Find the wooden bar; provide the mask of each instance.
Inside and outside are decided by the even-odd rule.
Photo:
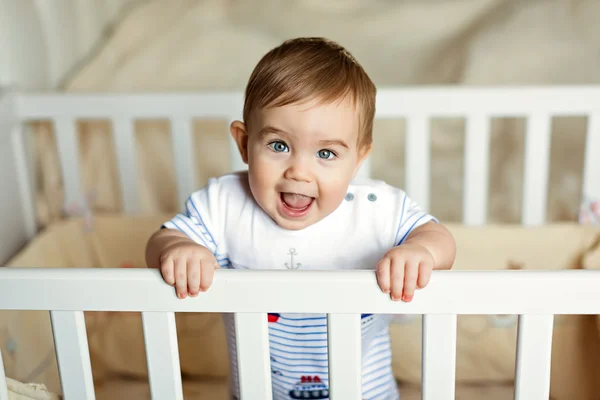
[[[328,329],[328,350],[329,372],[329,391],[331,400],[362,400],[362,383],[361,318],[361,314],[329,314],[327,323]]]
[[[454,313],[445,315],[423,315],[422,348],[422,400],[453,400],[455,396],[456,362],[457,317]]]
[[[150,386],[152,399],[164,399],[183,400],[183,393],[175,315],[173,312],[143,312],[142,316],[144,336]]]
[[[128,117],[118,117],[113,120],[113,135],[116,151],[117,158],[123,209],[126,214],[136,214],[139,210],[139,199],[138,195],[139,191],[137,168],[137,162],[135,140],[135,121]]]
[[[70,400],[85,399],[94,400],[95,396],[94,385],[85,324],[84,313],[81,311],[51,311],[51,320],[60,378],[63,392],[65,400]]]
[[[237,363],[241,400],[261,399],[268,400],[272,400],[272,391],[271,376],[268,329],[266,313],[235,313],[236,335]]]
[[[541,315],[520,315],[519,320],[517,342],[517,349],[515,373],[515,400],[548,400],[550,392],[551,354],[552,349],[553,321],[553,314],[543,314]]]
[[[525,148],[525,172],[523,188],[522,217],[522,224],[526,226],[533,226],[543,224],[546,219],[547,196],[551,137],[551,119],[547,114],[539,113],[531,116],[528,121],[527,128]]]
[[[407,123],[406,146],[406,163],[405,167],[406,183],[406,191],[411,198],[418,203],[423,210],[429,211],[430,182],[430,140],[429,121],[425,115],[416,115],[409,117]]]
[[[489,120],[483,115],[476,114],[467,118],[465,145],[464,184],[463,189],[463,222],[465,225],[480,226],[486,223],[487,217],[487,211],[489,187],[490,137],[490,129]]]

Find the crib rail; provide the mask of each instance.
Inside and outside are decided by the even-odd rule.
[[[515,399],[520,400],[548,400],[553,319],[556,314],[600,314],[600,271],[435,271],[427,288],[418,292],[412,303],[393,302],[379,291],[372,271],[244,271],[218,270],[212,289],[195,298],[177,299],[173,289],[165,284],[157,270],[137,269],[69,269],[1,268],[0,273],[0,310],[50,310],[63,389],[66,399],[94,399],[94,393],[83,311],[136,311],[142,313],[152,398],[182,399],[182,390],[174,312],[216,312],[235,313],[240,381],[243,399],[271,399],[270,363],[266,312],[326,313],[328,317],[328,335],[331,400],[360,399],[360,313],[397,314],[423,314],[423,400],[453,399],[455,386],[456,320],[458,314],[519,314],[515,375]],[[0,375],[0,400],[7,398],[3,391],[3,375]]]
[[[407,130],[406,145],[406,190],[426,211],[430,207],[430,119],[441,117],[464,117],[466,122],[464,182],[463,197],[463,223],[470,225],[486,224],[489,180],[490,144],[490,119],[496,117],[521,117],[526,119],[525,164],[522,205],[522,224],[535,225],[545,222],[546,214],[552,116],[588,116],[587,139],[582,192],[584,196],[600,198],[600,162],[600,86],[550,86],[543,87],[451,87],[380,89],[378,94],[376,118],[405,118]],[[79,119],[109,119],[113,125],[121,188],[125,213],[135,213],[139,208],[136,181],[137,166],[133,150],[134,142],[133,121],[137,118],[166,118],[171,124],[179,201],[181,205],[194,188],[194,173],[191,140],[193,118],[215,118],[229,121],[241,118],[243,103],[242,93],[209,92],[189,94],[23,94],[16,96],[16,110],[21,121],[49,119],[55,124],[67,202],[81,199],[75,122]],[[231,137],[231,170],[245,169]],[[368,159],[359,173],[369,177],[371,169]]]

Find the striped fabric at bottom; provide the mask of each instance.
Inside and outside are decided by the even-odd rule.
[[[308,399],[329,399],[328,390],[327,319],[326,314],[269,314],[269,335],[273,393],[273,400]],[[390,320],[389,316],[365,314],[361,317],[362,327],[363,400],[399,400],[398,391],[391,364],[391,346],[388,329]],[[234,319],[232,314],[225,314],[224,318],[230,352],[231,368],[231,383],[235,397],[239,399],[238,390]]]

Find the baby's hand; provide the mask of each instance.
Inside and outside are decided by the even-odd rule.
[[[181,299],[185,298],[188,294],[192,297],[197,296],[199,291],[206,291],[213,282],[214,272],[219,266],[215,257],[207,248],[189,240],[179,241],[166,248],[162,253],[160,257],[160,270],[165,282],[172,286],[175,286],[177,295]]]
[[[377,265],[376,270],[377,281],[382,291],[390,294],[392,300],[402,300],[409,303],[412,299],[416,288],[422,289],[428,284],[434,265],[434,258],[427,248],[418,244],[403,244],[392,249],[387,252]]]

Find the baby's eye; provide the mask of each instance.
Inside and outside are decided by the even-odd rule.
[[[279,141],[276,141],[269,143],[269,147],[276,152],[283,152],[287,150],[288,149],[287,145],[283,142]]]
[[[318,153],[319,158],[326,159],[331,159],[336,156],[335,155],[332,151],[324,149],[322,151],[321,149]]]

